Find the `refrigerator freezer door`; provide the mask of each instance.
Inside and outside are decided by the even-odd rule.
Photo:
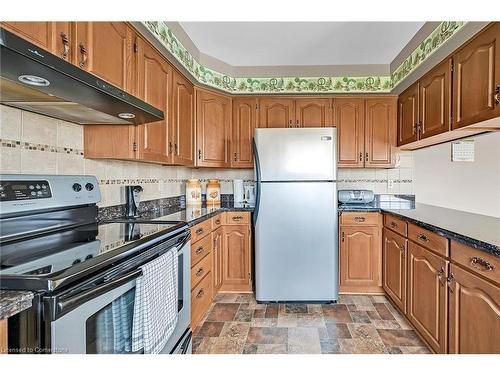
[[[275,129],[255,129],[255,141],[261,173],[261,181],[336,181],[336,128],[277,128]]]
[[[338,299],[338,244],[336,183],[297,182],[295,183],[261,183],[260,210],[255,229],[255,250],[256,296],[257,301],[329,301]]]

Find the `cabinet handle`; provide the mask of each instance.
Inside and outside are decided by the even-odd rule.
[[[412,134],[415,135],[417,130],[418,124],[419,123],[414,123],[416,124],[413,124]]]
[[[402,245],[400,248],[401,253],[403,253],[403,257],[406,249],[405,245]]]
[[[494,98],[495,100],[495,104],[498,105],[500,104],[500,96],[499,98],[500,90],[500,85],[496,85]]]
[[[169,142],[169,149],[168,153],[171,154],[172,154],[172,142]]]
[[[300,127],[299,122],[299,120],[296,120],[296,126],[297,128]]]
[[[79,45],[81,57],[81,59],[79,63],[79,67],[82,68],[84,68],[87,62],[88,56],[86,48],[83,43],[80,43]]]
[[[195,251],[197,255],[201,254],[204,250],[203,246],[199,246],[201,247],[197,247],[199,248]]]
[[[428,242],[431,240],[428,237],[423,234],[419,234],[417,238],[423,242]]]
[[[201,298],[204,294],[204,289],[202,289],[204,288],[200,289],[196,296],[197,299]]]
[[[470,263],[472,267],[478,270],[487,272],[492,271],[493,271],[495,267],[488,261],[487,260],[480,257],[475,256],[470,259]]]
[[[454,293],[454,289],[453,289],[452,285],[454,282],[454,277],[453,273],[450,273],[450,274],[447,279],[447,283],[449,288],[450,293]]]
[[[217,219],[215,222],[216,225],[220,225],[221,223],[220,219]]]
[[[200,148],[198,151],[198,159],[201,160],[202,153]]]
[[[343,231],[341,234],[341,241],[344,242],[345,242],[345,234]]]
[[[235,216],[231,218],[233,219],[231,220],[236,221],[240,221],[244,218],[241,216]]]
[[[359,161],[363,161],[363,156],[361,151],[359,154]]]
[[[393,222],[390,223],[391,228],[397,228],[398,227],[397,223]]]
[[[237,154],[235,151],[234,156],[234,161],[237,161]]]
[[[357,222],[364,222],[366,219],[363,217],[354,217],[354,220]]]
[[[289,120],[289,127],[293,127],[292,124],[292,120]]]
[[[199,277],[204,274],[204,270],[202,266],[196,273],[196,276]]]
[[[175,156],[176,155],[178,155],[178,147],[177,143],[174,143]]]
[[[204,232],[203,228],[198,228],[200,229],[197,229],[195,233],[198,235],[202,234]]]
[[[63,32],[61,32],[60,35],[63,46],[63,49],[61,53],[61,57],[66,60],[67,60],[70,48],[68,36]]]
[[[368,162],[368,153],[365,153],[365,161]]]
[[[444,269],[442,266],[441,268],[437,275],[439,280],[440,284],[444,286],[444,278],[443,280],[444,274]]]

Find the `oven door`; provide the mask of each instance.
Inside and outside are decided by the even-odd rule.
[[[131,353],[134,304],[137,279],[143,275],[139,267],[127,272],[119,275],[90,289],[86,287],[81,288],[83,293],[75,293],[71,291],[65,295],[52,297],[45,304],[49,303],[58,310],[54,319],[46,323],[46,327],[50,330],[50,348],[52,353],[124,354]],[[189,320],[186,327],[178,327],[186,323],[186,310],[189,318],[189,299],[186,299],[186,287],[189,292],[189,284],[185,284],[186,277],[185,264],[189,264],[189,257],[189,240],[188,236],[178,249],[178,323],[166,345],[173,348],[189,326]],[[168,247],[168,243],[163,246]]]

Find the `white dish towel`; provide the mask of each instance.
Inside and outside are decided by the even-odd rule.
[[[142,271],[143,275],[137,279],[135,299],[132,338],[132,349],[134,352],[144,349],[144,354],[155,354],[160,352],[164,347],[174,330],[177,323],[178,283],[178,263],[177,248],[174,248],[156,259],[140,267]]]

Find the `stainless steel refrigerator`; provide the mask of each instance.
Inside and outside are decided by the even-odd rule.
[[[254,140],[255,173],[256,181],[256,205],[253,217],[255,230],[255,253],[256,299],[261,302],[280,301],[332,301],[338,299],[338,229],[336,167],[336,128],[278,128],[276,129],[255,129]]]

